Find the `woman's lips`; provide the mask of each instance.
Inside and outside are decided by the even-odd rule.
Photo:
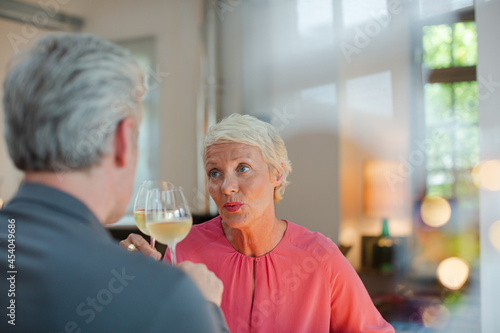
[[[236,202],[230,202],[225,204],[224,203],[224,208],[228,211],[232,213],[238,211],[243,204],[244,203]]]

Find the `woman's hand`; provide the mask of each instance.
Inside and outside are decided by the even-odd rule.
[[[212,271],[208,270],[205,264],[198,263],[194,263],[189,261],[183,261],[176,266],[186,273],[195,283],[207,301],[215,303],[219,306],[221,305],[223,289],[223,283]]]
[[[120,244],[121,246],[131,252],[139,251],[147,257],[151,257],[157,260],[161,260],[161,253],[155,249],[151,247],[149,243],[140,235],[132,233],[125,239],[121,241]]]

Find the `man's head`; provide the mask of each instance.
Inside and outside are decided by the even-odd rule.
[[[115,128],[125,117],[133,117],[138,124],[140,117],[140,102],[144,91],[142,74],[133,59],[120,47],[91,35],[81,34],[51,34],[42,38],[31,48],[13,60],[17,62],[10,71],[4,84],[5,135],[9,153],[16,167],[23,171],[55,171],[84,170],[100,162],[102,156],[108,152]]]
[[[101,164],[111,154],[123,148],[124,144],[119,140],[125,138],[135,145],[142,111],[141,100],[145,90],[143,76],[136,63],[125,50],[112,43],[88,34],[60,34],[45,35],[29,49],[13,59],[15,63],[8,74],[4,84],[4,105],[5,136],[9,153],[16,167],[27,173],[61,173],[86,172]],[[133,184],[133,174],[135,170],[135,156],[127,158],[134,164],[124,175],[132,174],[132,179],[126,181]]]

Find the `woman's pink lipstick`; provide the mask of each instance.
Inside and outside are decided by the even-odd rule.
[[[225,204],[224,203],[224,208],[228,211],[232,213],[238,211],[243,204],[244,203],[236,202],[230,202]]]

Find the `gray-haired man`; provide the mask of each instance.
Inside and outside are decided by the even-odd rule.
[[[184,269],[195,283],[180,270],[125,251],[109,237],[102,225],[115,222],[123,215],[131,195],[136,164],[138,127],[141,120],[141,100],[144,90],[142,73],[127,53],[116,45],[93,36],[82,34],[54,34],[45,36],[19,58],[9,73],[4,85],[4,108],[5,136],[9,153],[15,165],[26,174],[16,195],[0,213],[0,268],[7,278],[0,279],[1,308],[6,312],[0,324],[1,332],[215,332],[227,330],[219,305],[222,293],[222,283],[202,265],[186,264]]]

